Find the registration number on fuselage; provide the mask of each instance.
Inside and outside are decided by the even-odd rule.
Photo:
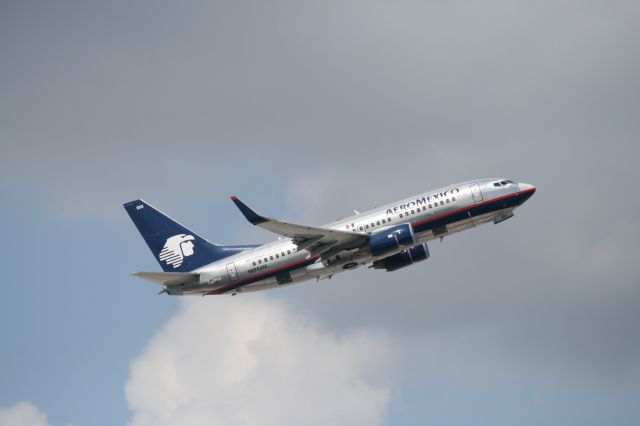
[[[249,275],[250,274],[267,269],[267,265],[265,264],[254,267],[248,270]]]

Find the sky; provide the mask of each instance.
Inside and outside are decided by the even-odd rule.
[[[0,425],[364,425],[542,425],[637,425],[640,419],[640,227],[638,222],[640,174],[640,6],[636,1],[610,0],[512,1],[211,1],[30,1],[0,2],[0,231],[8,243],[0,251],[3,296],[0,300]],[[430,260],[392,273],[367,268],[273,291],[230,297],[183,298],[157,295],[158,287],[130,276],[131,272],[160,270],[121,205],[141,197],[217,244],[265,243],[276,237],[247,223],[227,197],[235,194],[266,215],[315,226],[440,186],[483,177],[503,177],[536,185],[537,193],[507,222],[482,226],[430,244]]]

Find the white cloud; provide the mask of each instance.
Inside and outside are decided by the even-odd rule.
[[[46,415],[42,412],[33,403],[26,401],[21,401],[10,407],[0,408],[0,425],[5,426],[45,426],[49,425]]]
[[[235,298],[212,298],[187,301],[179,313],[154,337],[141,355],[132,362],[130,377],[126,386],[126,397],[133,412],[132,424],[136,426],[173,424],[278,425],[379,424],[384,419],[390,399],[389,348],[386,338],[368,333],[355,333],[339,336],[322,331],[313,321],[279,302],[258,296],[248,295]]]

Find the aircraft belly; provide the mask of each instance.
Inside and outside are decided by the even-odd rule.
[[[287,282],[278,282],[278,279],[276,277],[272,277],[252,283],[241,288],[241,292],[252,292],[287,286],[301,282],[313,278],[303,270],[291,272],[291,280]]]
[[[494,211],[480,215],[466,218],[455,222],[449,223],[437,229],[431,229],[416,233],[417,238],[419,243],[427,242],[433,240],[469,229],[479,225],[491,222],[506,211],[513,210],[513,208],[506,208],[500,210]]]
[[[502,214],[506,211],[513,210],[513,208],[507,208],[499,210],[473,217],[473,220],[476,225],[478,225],[491,222],[492,221],[498,216]]]

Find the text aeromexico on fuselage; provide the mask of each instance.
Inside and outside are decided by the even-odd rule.
[[[428,241],[488,222],[499,223],[513,216],[513,210],[525,202],[535,191],[535,186],[504,179],[483,179],[456,184],[415,196],[365,212],[318,227],[287,223],[259,215],[235,196],[230,197],[249,222],[285,237],[264,245],[228,246],[212,244],[140,199],[125,203],[125,208],[162,268],[164,272],[138,272],[134,275],[161,285],[164,292],[173,295],[200,295],[231,294],[266,289],[311,279],[331,278],[336,273],[366,265],[391,272],[429,258]]]

